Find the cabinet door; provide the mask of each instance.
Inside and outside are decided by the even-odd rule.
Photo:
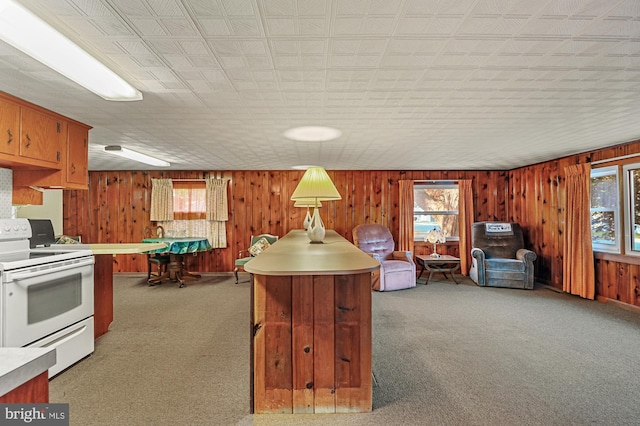
[[[88,128],[69,122],[68,125],[68,131],[67,162],[66,166],[67,170],[67,182],[84,185],[88,185]]]
[[[18,155],[19,138],[20,112],[20,106],[2,99],[0,99],[0,153],[15,155]]]
[[[63,131],[66,126],[59,118],[37,111],[24,107],[21,109],[22,123],[20,151],[20,156],[43,161],[49,163],[55,168],[61,168],[61,149],[65,141],[66,131]]]

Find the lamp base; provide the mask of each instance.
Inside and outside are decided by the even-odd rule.
[[[434,253],[430,254],[430,257],[433,258],[439,258],[441,257],[440,254],[437,253]]]
[[[312,243],[322,243],[325,236],[325,230],[324,225],[320,217],[319,211],[316,207],[315,209],[307,230],[307,235],[311,242]]]
[[[311,215],[308,209],[307,210],[306,215],[304,220],[303,223],[304,229],[307,230],[309,226],[309,224],[311,220]]]

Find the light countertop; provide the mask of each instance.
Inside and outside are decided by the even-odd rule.
[[[304,230],[292,231],[245,264],[244,269],[248,272],[260,275],[277,275],[281,276],[298,275],[340,275],[355,274],[373,271],[380,268],[380,263],[345,239],[333,230],[327,230],[323,244],[311,244]]]
[[[60,251],[69,250],[83,250],[90,249],[95,255],[112,254],[131,254],[144,253],[148,251],[161,249],[167,246],[165,243],[97,243],[93,244],[54,244],[48,247],[52,250]]]
[[[55,348],[0,348],[0,396],[9,392],[41,374],[46,371],[56,363],[56,353]]]

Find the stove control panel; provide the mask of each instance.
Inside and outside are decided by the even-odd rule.
[[[22,240],[31,238],[32,234],[31,227],[28,219],[18,218],[16,219],[0,219],[0,241],[13,240]]]

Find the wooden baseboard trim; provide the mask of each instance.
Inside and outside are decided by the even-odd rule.
[[[609,303],[614,305],[620,308],[637,313],[640,313],[640,306],[637,306],[633,305],[613,299],[602,296],[596,296],[596,300],[603,303]]]

